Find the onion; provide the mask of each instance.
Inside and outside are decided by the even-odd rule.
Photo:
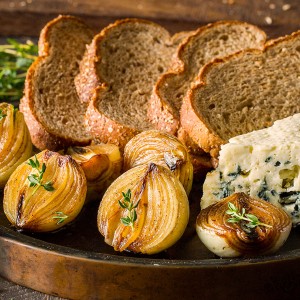
[[[1,115],[0,126],[0,188],[4,187],[8,179],[13,172],[19,165],[30,157],[32,153],[32,144],[29,132],[23,117],[22,113],[15,109],[13,105],[5,103],[1,103],[0,106]]]
[[[126,170],[139,165],[153,163],[169,168],[174,175],[180,180],[188,195],[190,192],[193,180],[193,167],[186,147],[175,137],[160,131],[154,130],[148,130],[150,131],[145,131],[137,135],[128,142],[124,150],[124,169]]]
[[[189,209],[188,198],[182,185],[178,179],[168,170],[163,167],[151,163],[150,165],[141,165],[131,169],[124,173],[116,180],[112,184],[105,193],[100,205],[98,213],[98,227],[100,232],[105,238],[105,242],[113,247],[117,251],[129,250],[137,253],[152,254],[157,253],[166,249],[173,245],[182,235],[187,225],[189,216]],[[121,207],[120,203],[124,202],[125,197],[122,193],[126,194],[131,191],[131,199],[132,205],[136,205],[136,220],[129,226],[121,222],[121,218],[125,218],[129,216],[129,210]]]
[[[285,211],[263,200],[252,198],[243,193],[235,193],[228,197],[207,207],[201,211],[197,218],[196,225],[196,229],[199,237],[206,247],[215,254],[221,257],[232,257],[256,255],[263,255],[276,252],[284,243],[287,239],[291,230],[292,224],[291,220]],[[228,213],[228,203],[233,204],[241,213],[243,208],[245,209],[245,214],[251,214],[256,216],[260,222],[265,224],[251,229],[247,225],[247,221],[242,221],[234,223],[227,222],[231,217]]]
[[[118,147],[114,145],[110,144],[100,144],[83,147],[69,147],[66,153],[72,156],[72,157],[82,168],[85,174],[87,180],[88,194],[89,199],[97,197],[106,190],[109,185],[121,174],[122,164],[122,158]]]
[[[44,162],[46,168],[42,178],[42,184],[53,186],[51,191],[49,187],[47,189],[40,185],[30,186],[29,176],[35,175],[39,174],[37,170],[28,164],[30,161],[20,165],[13,173],[5,186],[3,204],[5,213],[8,219],[16,228],[31,231],[43,232],[55,230],[74,220],[81,210],[84,203],[87,189],[85,175],[79,165],[69,156],[64,156],[57,153],[46,150],[34,156],[31,160],[39,162],[39,170],[41,170]]]

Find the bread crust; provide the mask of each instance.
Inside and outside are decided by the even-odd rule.
[[[64,135],[64,132],[52,131],[43,120],[39,118],[34,103],[35,103],[34,94],[34,76],[40,64],[50,55],[49,32],[53,26],[66,20],[71,20],[84,26],[89,30],[87,26],[78,18],[71,16],[63,16],[61,15],[51,21],[42,29],[39,40],[39,56],[28,70],[25,83],[24,96],[21,100],[20,105],[20,110],[24,115],[25,120],[30,132],[31,138],[34,145],[41,150],[46,149],[56,151],[71,145],[86,145],[90,143],[91,138],[76,139],[76,140]],[[90,31],[90,32],[92,36],[92,31]]]
[[[154,125],[154,127],[160,130],[166,131],[172,134],[176,135],[180,127],[180,116],[177,112],[164,97],[161,92],[163,86],[167,83],[169,78],[176,76],[183,75],[186,71],[187,66],[184,62],[183,57],[186,49],[190,43],[192,43],[195,38],[209,30],[216,28],[221,25],[229,24],[236,25],[244,25],[250,27],[265,37],[264,42],[266,38],[265,33],[257,27],[248,23],[239,21],[218,21],[220,22],[211,23],[205,26],[201,27],[197,30],[192,33],[179,45],[175,58],[173,65],[173,70],[171,70],[162,75],[155,85],[150,101],[149,109],[148,113],[148,117]]]
[[[300,30],[290,35],[267,42],[262,50],[252,49],[243,50],[221,59],[216,59],[204,66],[200,72],[194,86],[188,91],[187,95],[184,99],[181,111],[180,118],[181,124],[195,143],[199,145],[204,151],[210,153],[213,158],[217,158],[218,156],[221,145],[227,143],[228,141],[219,136],[212,128],[208,121],[201,112],[196,109],[195,104],[195,96],[196,92],[207,84],[207,78],[211,69],[217,66],[217,65],[226,63],[233,59],[248,53],[252,53],[257,55],[261,55],[273,47],[288,40],[292,40],[299,36],[300,38]]]
[[[188,134],[183,128],[184,127],[180,127],[177,133],[177,137],[187,148],[190,154],[191,154],[199,156],[199,155],[201,156],[205,154],[206,152],[201,148],[190,138]]]

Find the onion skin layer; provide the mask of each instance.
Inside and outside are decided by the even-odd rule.
[[[3,203],[4,211],[9,221],[17,228],[22,230],[38,232],[44,232],[56,230],[61,227],[74,220],[81,210],[85,201],[87,186],[85,176],[83,171],[77,163],[69,156],[64,156],[57,153],[46,150],[36,155],[41,167],[44,162],[47,167],[42,179],[42,183],[51,182],[54,189],[53,191],[48,191],[41,186],[38,188],[30,187],[28,177],[31,174],[37,174],[36,170],[25,162],[19,166],[11,176],[5,187]],[[54,218],[57,212],[61,212],[68,217],[62,222],[58,224],[58,220]]]
[[[4,187],[10,176],[13,172],[18,166],[29,158],[32,154],[32,144],[29,132],[22,113],[15,109],[13,105],[5,103],[0,103],[0,110],[2,110],[2,115],[7,115],[0,120],[0,188],[4,188]]]
[[[150,165],[143,165],[130,169],[113,182],[104,195],[99,207],[98,216],[98,228],[100,232],[105,238],[105,242],[113,247],[117,251],[129,250],[137,253],[152,254],[160,252],[172,246],[183,234],[188,222],[189,216],[189,205],[187,196],[183,187],[179,180],[168,170],[163,167],[151,163]],[[121,208],[118,201],[123,201],[122,192],[126,193],[130,189],[132,194],[131,201],[135,204],[139,201],[138,205],[136,209],[137,217],[133,227],[124,225],[119,219],[128,215],[128,210]]]
[[[269,203],[264,200],[252,198],[243,193],[236,193],[202,210],[197,218],[196,225],[196,230],[200,239],[209,250],[221,257],[236,257],[243,256],[264,255],[276,252],[284,243],[288,237],[292,227],[292,223],[290,218],[285,211]],[[249,233],[242,229],[239,223],[230,223],[226,221],[231,217],[226,213],[229,201],[237,207],[240,213],[244,207],[247,214],[252,214],[258,217],[260,222],[270,225],[272,227],[258,226]]]
[[[99,199],[99,194],[103,194],[103,193],[108,187],[121,173],[123,161],[119,149],[116,145],[108,144],[99,144],[83,147],[69,147],[66,153],[72,156],[73,159],[80,165],[84,172],[87,180],[88,194],[87,198],[92,199],[96,198]]]
[[[170,169],[175,176],[179,179],[186,191],[187,195],[189,195],[193,181],[193,166],[186,147],[175,137],[166,133],[156,130],[148,130],[150,131],[145,131],[137,135],[128,142],[124,150],[124,169],[125,171],[138,165],[154,163]]]

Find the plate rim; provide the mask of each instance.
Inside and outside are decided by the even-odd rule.
[[[13,243],[21,245],[25,247],[34,249],[35,251],[55,254],[59,256],[68,257],[76,260],[80,260],[98,263],[120,265],[126,264],[126,266],[159,267],[174,268],[183,267],[183,268],[187,267],[192,269],[203,268],[228,267],[248,266],[250,264],[265,264],[288,261],[300,260],[300,249],[289,250],[284,253],[262,256],[258,256],[246,258],[225,258],[199,259],[171,259],[161,258],[141,257],[136,257],[120,256],[116,254],[109,254],[78,249],[66,246],[59,245],[41,240],[37,238],[21,234],[14,230],[1,225],[0,226],[0,239],[3,238]]]

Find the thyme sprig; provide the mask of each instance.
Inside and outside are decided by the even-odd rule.
[[[245,227],[245,229],[251,230],[257,227],[258,226],[262,226],[271,228],[273,226],[260,222],[258,218],[258,217],[252,214],[246,214],[245,208],[242,208],[242,210],[240,213],[238,209],[233,203],[229,202],[228,203],[228,209],[225,213],[231,216],[231,217],[227,219],[227,222],[232,223],[240,223],[244,221],[245,221],[242,228]]]
[[[13,39],[7,39],[7,45],[0,45],[0,101],[5,101],[7,102],[12,101],[19,100],[22,96],[26,74],[27,70],[32,63],[36,58],[38,54],[38,47],[33,42],[29,41],[25,43],[20,43]]]
[[[29,165],[39,173],[37,174],[31,174],[27,177],[30,183],[29,186],[31,187],[35,187],[39,188],[41,185],[45,190],[49,191],[53,191],[54,190],[53,183],[50,181],[43,183],[43,176],[46,170],[46,165],[47,164],[43,163],[40,170],[40,163],[35,154],[35,159],[29,159],[29,161],[27,164]]]
[[[57,220],[57,223],[56,224],[58,225],[64,222],[68,217],[68,215],[67,215],[62,212],[58,211],[59,212],[55,212],[55,214],[52,218]]]
[[[0,109],[0,121],[6,117],[8,115],[4,113],[2,109]]]
[[[139,199],[135,205],[131,200],[131,191],[132,190],[128,189],[127,193],[122,192],[123,198],[124,198],[123,201],[119,200],[119,205],[124,209],[128,210],[128,213],[127,217],[124,217],[120,218],[121,222],[126,226],[131,226],[133,230],[134,223],[137,219],[137,216],[136,209],[140,201]]]

